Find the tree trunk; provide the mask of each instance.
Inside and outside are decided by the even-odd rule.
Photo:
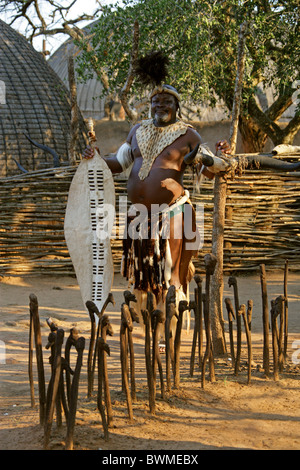
[[[268,137],[266,133],[260,130],[260,129],[255,123],[249,116],[246,118],[241,116],[239,120],[239,129],[242,141],[242,151],[245,153],[258,153],[263,152],[264,147],[266,143]]]
[[[222,303],[224,283],[223,282],[223,252],[224,236],[225,216],[226,194],[227,184],[225,178],[221,176],[216,176],[214,186],[214,208],[213,217],[212,254],[217,257],[217,262],[214,273],[211,280],[211,299],[210,303],[211,319],[212,334],[214,354],[219,355],[225,354],[226,348],[223,332],[223,328],[224,322],[222,312]]]

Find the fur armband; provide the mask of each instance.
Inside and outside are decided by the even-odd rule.
[[[122,144],[118,151],[116,155],[116,157],[124,172],[133,162],[133,160],[130,145],[126,142]]]

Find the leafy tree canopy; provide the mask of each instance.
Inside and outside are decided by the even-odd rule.
[[[126,80],[130,64],[132,44],[132,32],[134,21],[138,21],[140,30],[139,43],[139,55],[143,55],[152,50],[162,50],[170,57],[169,76],[169,83],[175,85],[185,100],[192,99],[193,103],[208,102],[213,105],[222,97],[230,113],[232,107],[236,68],[236,58],[239,28],[244,20],[250,22],[246,44],[247,54],[241,118],[246,126],[251,124],[264,143],[267,135],[277,144],[279,140],[287,142],[290,132],[292,140],[300,125],[299,106],[285,133],[277,124],[277,120],[292,103],[299,80],[300,61],[299,46],[299,5],[297,0],[175,0],[126,0],[120,4],[104,7],[91,39],[92,48],[87,49],[88,40],[84,39],[77,44],[86,51],[82,56],[79,68],[83,77],[87,76],[95,67],[95,58],[108,75],[110,92],[119,93]],[[259,84],[274,89],[274,102],[271,107],[264,110],[255,97]],[[132,95],[141,96],[143,91],[135,80],[131,90]]]

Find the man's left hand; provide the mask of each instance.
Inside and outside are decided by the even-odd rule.
[[[231,153],[230,145],[229,144],[227,141],[228,140],[221,140],[216,143],[216,152],[221,151],[222,153],[229,154]]]

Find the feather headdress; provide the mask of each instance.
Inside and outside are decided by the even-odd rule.
[[[153,89],[150,96],[150,100],[156,93],[167,93],[172,95],[176,97],[179,102],[180,100],[180,96],[177,90],[173,87],[169,85],[163,84],[168,75],[168,70],[169,60],[167,56],[161,51],[154,51],[141,58],[137,60],[135,68],[135,72],[139,79],[142,84],[147,86],[151,86]]]

